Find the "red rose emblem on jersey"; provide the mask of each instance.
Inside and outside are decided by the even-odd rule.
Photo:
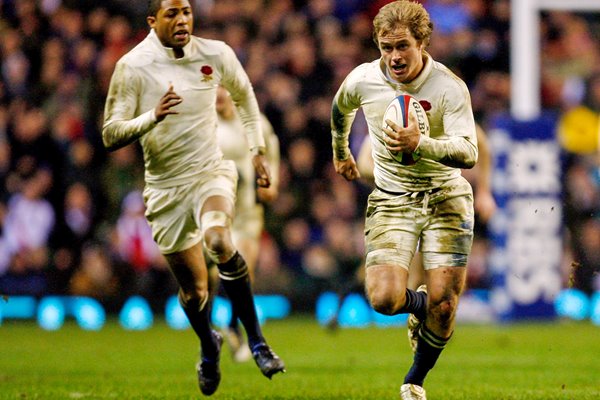
[[[208,65],[205,65],[201,67],[200,72],[202,73],[203,77],[202,81],[207,82],[213,79],[212,78],[213,71],[212,67]]]
[[[431,103],[426,100],[420,100],[419,102],[420,104],[426,112],[432,109]]]

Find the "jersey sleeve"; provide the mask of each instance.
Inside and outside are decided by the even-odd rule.
[[[102,132],[102,137],[105,147],[110,150],[115,150],[124,146],[136,140],[150,130],[156,125],[156,120],[154,109],[149,110],[138,116],[135,115],[138,103],[139,95],[140,80],[132,68],[123,62],[118,62],[112,75],[105,106],[104,117],[104,122]]]
[[[223,79],[222,84],[228,90],[236,107],[243,125],[244,129],[250,149],[258,147],[265,147],[265,140],[261,129],[259,108],[251,82],[232,48],[226,44],[222,56]]]
[[[344,160],[348,159],[350,155],[349,138],[351,127],[356,115],[356,113],[361,104],[356,88],[355,82],[358,69],[354,69],[345,79],[335,95],[332,103],[331,118],[331,128],[333,155],[336,160]]]
[[[434,160],[451,167],[460,168],[472,168],[478,160],[478,150],[475,125],[471,104],[470,95],[464,83],[458,83],[445,91],[442,101],[443,110],[444,139],[436,139],[422,135],[417,151],[422,157]]]

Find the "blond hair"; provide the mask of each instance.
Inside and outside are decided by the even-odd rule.
[[[429,42],[433,29],[433,24],[431,21],[428,13],[423,6],[419,3],[407,0],[397,0],[381,7],[378,13],[373,20],[373,39],[378,46],[378,37],[384,35],[394,32],[396,29],[404,27],[408,29],[416,40],[427,46]]]

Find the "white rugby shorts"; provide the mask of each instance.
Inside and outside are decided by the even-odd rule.
[[[365,225],[366,267],[377,265],[395,265],[408,269],[417,247],[423,256],[423,266],[426,270],[444,266],[465,267],[472,246],[474,221],[473,196],[471,185],[461,176],[446,183],[429,194],[422,192],[403,194],[392,194],[376,189],[369,195]]]
[[[209,172],[198,175],[197,180],[191,183],[167,188],[159,188],[146,186],[144,190],[144,199],[146,206],[146,217],[152,229],[153,237],[163,254],[169,254],[185,250],[194,246],[202,240],[200,214],[202,207],[207,198],[216,195],[223,196],[230,200],[231,204],[235,204],[235,189],[237,185],[238,175],[233,161],[223,160],[218,167],[213,169]]]

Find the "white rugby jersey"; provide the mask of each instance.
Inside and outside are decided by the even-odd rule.
[[[358,108],[362,107],[368,125],[369,135],[372,142],[372,154],[374,161],[374,177],[376,186],[391,192],[404,192],[428,190],[438,187],[444,182],[460,175],[460,168],[470,167],[476,162],[478,155],[475,126],[469,91],[465,84],[445,66],[433,60],[430,55],[424,52],[425,64],[423,70],[414,80],[407,84],[397,82],[387,77],[384,71],[386,67],[382,59],[359,65],[348,75],[336,94],[332,106],[332,142],[334,153],[338,159],[346,159],[349,153],[349,136],[351,126]],[[426,111],[430,126],[430,137],[422,136],[418,148],[421,158],[417,163],[411,166],[403,166],[392,158],[383,141],[383,115],[389,103],[398,95],[409,94],[418,100]]]
[[[259,123],[259,111],[253,89],[248,77],[232,49],[224,42],[192,36],[190,42],[183,48],[184,56],[178,59],[174,57],[173,50],[163,46],[152,29],[146,38],[118,61],[112,76],[105,107],[103,133],[103,142],[109,149],[139,139],[143,150],[145,166],[145,180],[148,185],[158,187],[169,187],[187,183],[199,174],[212,169],[223,158],[216,139],[217,114],[215,107],[217,87],[221,84],[229,91],[240,112],[249,147],[265,146]],[[180,114],[168,115],[161,123],[156,123],[154,110],[160,99],[167,91],[170,83],[183,102],[172,108]]]
[[[230,119],[218,118],[217,136],[219,146],[223,153],[225,159],[234,161],[239,174],[236,203],[236,214],[240,214],[245,211],[250,209],[257,204],[256,185],[256,176],[254,167],[252,163],[252,155],[248,150],[248,145],[246,140],[240,140],[240,133],[244,128],[237,112],[235,112],[235,116]],[[261,126],[266,144],[266,155],[272,175],[271,184],[277,186],[278,178],[278,173],[280,160],[279,141],[273,130],[272,126],[265,116],[261,114]]]

